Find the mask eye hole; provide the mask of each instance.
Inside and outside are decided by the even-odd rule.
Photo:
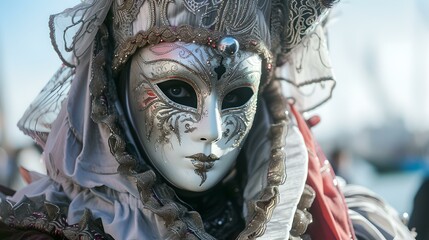
[[[177,80],[169,80],[157,84],[157,85],[164,94],[172,101],[179,104],[190,107],[197,108],[197,97],[195,92],[192,86],[187,83],[183,81]]]
[[[253,95],[254,94],[252,89],[248,87],[242,87],[235,89],[228,93],[223,99],[222,105],[222,109],[227,109],[232,108],[239,107],[243,105],[249,101],[249,100]]]

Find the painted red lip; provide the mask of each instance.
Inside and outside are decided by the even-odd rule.
[[[215,154],[206,155],[202,153],[198,153],[190,156],[187,156],[185,157],[191,159],[196,160],[202,162],[213,162],[217,160],[219,160],[219,156],[218,158]]]

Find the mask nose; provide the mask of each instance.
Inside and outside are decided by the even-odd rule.
[[[198,133],[196,136],[197,140],[200,141],[209,143],[219,141],[222,135],[222,131],[220,110],[218,106],[217,100],[215,96],[210,96],[207,100],[206,104],[201,117],[197,131]]]

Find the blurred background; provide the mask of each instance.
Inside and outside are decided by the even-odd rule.
[[[364,185],[375,191],[395,207],[400,212],[412,212],[414,195],[429,172],[429,1],[425,0],[342,0],[335,10],[331,13],[332,19],[329,24],[329,45],[337,83],[332,99],[309,114],[319,114],[323,121],[313,129],[315,134],[339,174],[349,182]],[[48,22],[49,15],[75,5],[79,0],[40,0],[36,2],[22,0],[0,1],[0,183],[17,189],[24,185],[18,173],[18,166],[44,173],[44,168],[40,161],[40,150],[36,148],[31,139],[19,131],[16,124],[27,107],[61,64],[59,59],[50,44]]]
[[[331,100],[312,112],[321,116],[322,122],[314,128],[315,134],[334,166],[338,165],[336,172],[350,182],[366,186],[378,193],[389,202],[400,212],[411,212],[414,196],[422,181],[429,172],[429,17],[429,0],[398,0],[394,1],[382,0],[345,0],[339,2],[339,7],[331,13],[332,20],[328,29],[331,58],[337,83]]]

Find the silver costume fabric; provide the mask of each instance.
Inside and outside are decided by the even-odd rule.
[[[360,239],[378,239],[382,240],[397,239],[414,239],[414,233],[411,232],[399,217],[399,215],[396,210],[392,208],[389,204],[372,191],[361,186],[353,185],[349,185],[342,186],[342,190],[346,198],[347,205],[348,205],[350,218],[354,227],[356,236]]]

